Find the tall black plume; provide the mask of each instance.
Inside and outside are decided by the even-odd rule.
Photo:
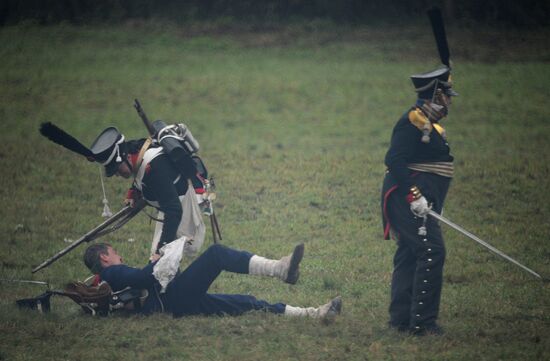
[[[40,133],[51,141],[85,157],[90,161],[94,161],[93,154],[89,148],[85,146],[81,143],[75,138],[67,133],[57,126],[50,122],[46,122],[41,124],[40,129]]]
[[[450,67],[450,51],[448,46],[446,33],[442,15],[441,11],[438,7],[434,7],[428,11],[428,16],[430,20],[437,46],[441,61],[445,65]]]

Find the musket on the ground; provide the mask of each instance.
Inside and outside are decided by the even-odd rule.
[[[510,262],[521,268],[538,278],[546,282],[550,280],[541,276],[541,275],[527,267],[517,261],[496,248],[492,246],[475,235],[469,232],[463,228],[444,217],[432,210],[430,210],[428,214],[438,220],[453,228],[467,237],[471,239],[485,247],[494,253],[500,256]]]
[[[136,201],[133,206],[127,206],[123,208],[118,212],[90,231],[80,238],[72,243],[67,247],[62,250],[33,269],[32,274],[48,266],[84,242],[89,242],[102,236],[112,232],[120,228],[132,218],[136,215],[146,206],[146,202],[142,199]]]

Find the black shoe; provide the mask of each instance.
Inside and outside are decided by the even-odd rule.
[[[418,336],[426,336],[431,335],[440,336],[444,334],[445,333],[444,329],[440,326],[436,324],[428,326],[417,326],[410,329],[410,333],[413,335]]]
[[[319,316],[324,323],[328,324],[333,322],[336,316],[340,314],[342,309],[342,300],[341,296],[337,296],[328,303],[319,307]]]
[[[303,243],[296,246],[292,254],[290,259],[288,271],[287,276],[283,281],[290,284],[295,284],[299,277],[299,265],[303,257],[304,253],[304,245]]]

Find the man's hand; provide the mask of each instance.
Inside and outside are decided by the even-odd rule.
[[[134,207],[136,200],[138,200],[142,198],[142,196],[140,192],[136,189],[132,188],[130,188],[127,193],[126,197],[124,201],[124,205],[132,207]]]
[[[415,200],[410,203],[410,208],[413,213],[417,216],[419,217],[423,217],[427,215],[431,209],[428,204],[427,199],[423,196],[422,195],[419,199]]]
[[[152,255],[151,254],[150,260],[149,258],[150,262],[154,262],[158,261],[161,257],[160,254],[156,253]]]
[[[410,204],[410,208],[413,213],[417,216],[422,217],[426,216],[429,212],[431,208],[428,203],[425,197],[421,193],[417,186],[412,186],[409,193],[406,198]]]
[[[129,206],[133,208],[135,204],[135,200],[131,198],[125,198],[123,202],[125,206]]]

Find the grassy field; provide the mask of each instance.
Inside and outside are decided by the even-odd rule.
[[[329,327],[309,319],[290,319],[255,312],[238,318],[194,317],[175,320],[167,316],[91,318],[69,300],[52,298],[52,313],[44,315],[16,309],[15,299],[39,295],[44,287],[0,281],[0,360],[471,360],[541,360],[550,359],[550,287],[450,229],[443,228],[448,249],[440,321],[448,332],[442,337],[409,338],[386,328],[394,242],[382,240],[379,199],[384,157],[394,123],[415,100],[408,75],[436,67],[438,59],[428,25],[404,28],[343,28],[314,24],[253,32],[246,28],[222,29],[206,26],[179,28],[162,24],[130,24],[106,27],[26,26],[0,28],[0,162],[1,166],[0,279],[41,279],[60,289],[66,282],[87,277],[80,248],[33,276],[29,270],[102,221],[102,194],[98,167],[42,138],[37,131],[41,121],[52,121],[89,145],[104,127],[114,124],[130,138],[144,137],[145,131],[131,104],[138,97],[150,117],[187,124],[201,144],[201,154],[218,184],[218,216],[226,245],[277,258],[288,253],[296,243],[305,242],[306,252],[299,283],[292,287],[271,279],[224,274],[212,286],[214,292],[249,293],[264,299],[302,306],[322,304],[339,293],[344,299],[343,315]],[[487,29],[452,28],[449,32],[455,68],[455,86],[459,94],[445,123],[455,160],[456,173],[446,206],[445,215],[543,275],[550,276],[550,145],[549,138],[550,51],[545,44],[550,30],[517,33]],[[121,230],[107,237],[132,265],[145,264],[153,227],[143,213]],[[107,179],[106,188],[112,209],[119,210],[128,183],[120,179]]]

